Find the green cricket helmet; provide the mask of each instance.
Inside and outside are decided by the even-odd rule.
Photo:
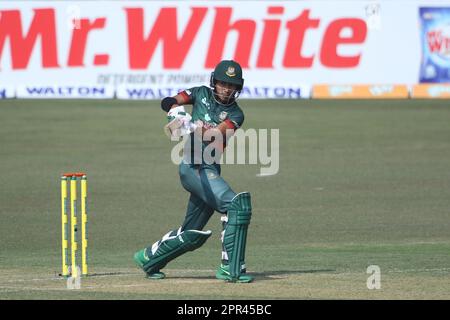
[[[210,81],[210,86],[213,91],[213,95],[217,102],[224,105],[229,105],[233,103],[238,97],[243,87],[244,81],[242,77],[242,69],[239,63],[235,61],[231,60],[223,60],[216,66],[214,70],[211,74]],[[236,90],[233,90],[227,97],[219,96],[216,87],[218,81],[234,85],[236,86]]]

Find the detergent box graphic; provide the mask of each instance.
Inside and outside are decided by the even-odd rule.
[[[422,83],[435,83],[450,82],[450,7],[428,7],[419,9],[422,55],[419,80]]]

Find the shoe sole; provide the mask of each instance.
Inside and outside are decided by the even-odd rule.
[[[165,274],[161,272],[156,273],[152,274],[147,274],[146,277],[147,279],[156,280],[160,280],[165,278]]]
[[[238,279],[236,280],[232,279],[230,275],[225,271],[221,269],[221,273],[216,273],[216,279],[223,280],[227,282],[234,283],[249,283],[253,281],[253,278],[247,277],[249,278]]]
[[[231,277],[229,278],[228,278],[224,281],[231,283],[249,283],[253,281],[252,277],[250,280],[250,278],[244,279],[232,279]]]

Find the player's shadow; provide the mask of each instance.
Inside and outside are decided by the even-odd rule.
[[[280,280],[290,275],[297,275],[317,273],[333,273],[337,271],[334,269],[314,269],[310,270],[278,270],[274,271],[252,272],[247,273],[251,276],[255,277],[255,280],[260,281]],[[170,275],[170,278],[175,279],[202,279],[206,280],[211,279],[216,279],[213,273],[210,275],[197,275],[193,276],[187,275]]]
[[[254,276],[256,280],[260,281],[263,280],[263,281],[278,280],[290,275],[315,274],[313,273],[333,273],[337,271],[334,269],[302,269],[300,270],[279,270],[273,271],[253,272],[249,272],[249,276],[250,275]]]

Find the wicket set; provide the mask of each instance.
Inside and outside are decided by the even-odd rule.
[[[76,260],[78,247],[78,241],[77,200],[77,181],[80,180],[81,190],[81,275],[86,276],[88,273],[88,265],[87,248],[88,244],[87,237],[87,177],[85,173],[64,173],[61,177],[61,192],[62,248],[62,276],[67,277],[71,276],[75,278],[78,277],[78,269],[76,264]],[[69,242],[68,238],[69,232],[69,225],[68,223],[69,211],[70,206],[70,232],[71,266],[69,271]],[[70,205],[68,194],[70,190]]]

